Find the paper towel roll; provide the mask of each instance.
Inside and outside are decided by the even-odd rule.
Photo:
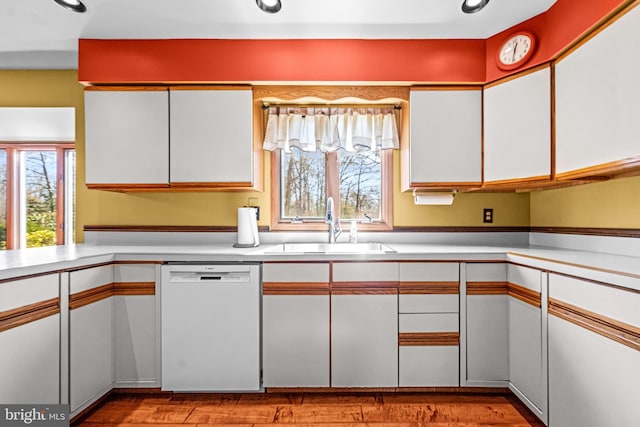
[[[454,198],[454,194],[446,192],[428,192],[424,193],[414,193],[414,205],[452,205]]]
[[[237,246],[244,247],[251,247],[259,245],[259,237],[257,225],[256,210],[255,208],[242,207],[244,208],[238,208],[238,227]]]

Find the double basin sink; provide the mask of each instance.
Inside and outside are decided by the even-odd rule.
[[[289,243],[284,243],[268,249],[263,252],[266,254],[373,254],[396,253],[396,250],[386,245],[379,243]]]

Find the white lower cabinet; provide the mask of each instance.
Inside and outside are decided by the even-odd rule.
[[[461,382],[468,386],[495,387],[506,387],[509,379],[509,341],[509,304],[507,276],[507,263],[466,263],[466,316],[465,320],[466,330],[466,368],[461,371],[466,376]]]
[[[69,302],[70,312],[69,316],[70,364],[70,408],[72,415],[84,409],[111,389],[114,377],[113,368],[113,300],[112,295],[113,273],[113,266],[104,266],[75,271],[69,273]]]
[[[329,375],[329,298],[328,291],[326,295],[264,295],[263,300],[263,386],[268,387],[326,387],[330,386]]]
[[[637,335],[640,328],[640,296],[637,292],[551,273],[549,277],[549,298],[550,302],[548,326],[549,354],[549,425],[555,427],[573,427],[628,426],[637,425],[640,418],[640,405],[638,405],[640,377],[640,347],[630,339],[627,346],[617,338]]]
[[[512,265],[508,266],[509,295],[509,370],[510,388],[536,415],[545,422],[547,418],[547,349],[546,282],[547,274],[535,269]]]
[[[61,403],[60,364],[60,313],[50,308],[56,305],[59,298],[59,274],[52,274],[12,281],[0,284],[0,403],[5,404],[56,404]],[[10,313],[21,313],[26,316],[36,317],[16,326],[13,322],[17,317],[4,317]],[[38,314],[46,311],[50,314],[38,319]],[[33,305],[41,307],[34,311]]]
[[[263,387],[330,387],[330,324],[329,263],[263,263],[262,347]]]
[[[428,263],[400,263],[399,268],[399,387],[410,387],[460,386],[459,370],[460,351],[459,340],[460,333],[459,304],[459,263]]]
[[[332,267],[331,300],[331,386],[336,387],[398,387],[398,262],[333,262]]]
[[[404,314],[400,312],[399,317],[399,387],[454,386],[459,386],[459,350],[458,341],[459,321],[457,313]]]
[[[337,295],[331,294],[331,378],[333,387],[398,387],[398,326],[397,295],[392,294],[373,295],[343,294]]]
[[[157,338],[158,332],[156,317],[156,298],[155,293],[156,283],[156,264],[115,264],[114,269],[114,281],[116,288],[113,299],[114,319],[114,387],[159,387],[159,343]]]

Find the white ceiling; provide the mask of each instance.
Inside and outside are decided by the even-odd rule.
[[[267,14],[258,9],[253,0],[83,0],[89,10],[83,14],[70,12],[57,5],[53,0],[0,0],[0,68],[75,68],[77,64],[77,46],[79,38],[124,39],[153,38],[358,38],[363,39],[486,38],[547,10],[557,0],[491,0],[485,9],[477,13],[468,15],[461,12],[461,0],[283,0],[282,10],[276,14]]]

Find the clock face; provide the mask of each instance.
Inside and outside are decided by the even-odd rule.
[[[520,33],[512,36],[505,41],[498,52],[497,59],[498,66],[503,69],[513,69],[525,63],[531,56],[533,52],[535,41],[533,36],[529,33]]]

